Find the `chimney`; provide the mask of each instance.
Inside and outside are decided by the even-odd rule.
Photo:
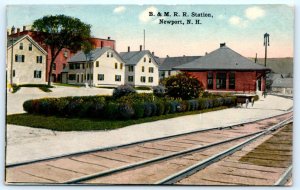
[[[26,31],[26,26],[23,26],[23,31]]]
[[[140,45],[140,51],[142,51],[142,45]]]
[[[225,47],[226,45],[226,43],[220,43],[220,47]]]
[[[11,34],[14,34],[15,32],[15,27],[13,25],[11,29]]]
[[[167,58],[169,58],[169,55],[166,55]]]
[[[152,52],[153,57],[154,56],[154,52]]]
[[[207,53],[209,52],[205,52],[205,55],[209,54]]]
[[[128,46],[128,52],[130,52],[130,46]]]
[[[109,40],[110,40],[110,37],[106,38]]]
[[[100,44],[101,50],[103,47],[103,41],[101,41]]]
[[[17,34],[19,37],[20,32],[20,28],[17,28]]]

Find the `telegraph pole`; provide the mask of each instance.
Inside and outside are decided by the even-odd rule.
[[[264,39],[265,53],[265,60],[264,64],[265,62],[265,66],[266,68],[267,60],[267,46],[269,46],[269,36],[271,36],[267,33],[264,34]]]
[[[257,52],[255,58],[254,62],[257,63]]]

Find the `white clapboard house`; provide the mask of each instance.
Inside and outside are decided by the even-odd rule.
[[[149,86],[147,87],[157,86],[159,83],[159,77],[158,64],[155,59],[154,55],[148,50],[142,50],[142,46],[140,46],[140,51],[130,51],[130,47],[128,47],[128,51],[126,52],[121,52],[120,55],[126,63],[125,64],[125,84],[131,85],[134,86]]]
[[[70,84],[81,85],[89,84],[91,86],[102,86],[113,87],[125,84],[124,83],[125,69],[125,63],[118,53],[114,50],[109,47],[101,47],[95,49],[91,51],[89,55],[86,55],[82,50],[69,59],[68,66],[63,70],[62,75],[62,82]]]
[[[46,60],[47,52],[36,42],[28,35],[22,35],[15,37],[8,37],[7,42],[7,54],[6,59],[7,83],[11,84],[11,73],[12,75],[12,83],[17,85],[24,84],[46,84]]]

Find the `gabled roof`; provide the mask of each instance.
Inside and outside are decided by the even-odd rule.
[[[124,59],[126,63],[124,64],[129,65],[136,65],[142,58],[143,57],[148,54],[152,59],[155,64],[158,65],[156,58],[155,58],[149,50],[143,50],[141,51],[136,51],[124,52],[120,52],[120,56]]]
[[[190,62],[201,57],[202,56],[183,56],[179,57],[169,57],[163,58],[165,59],[161,61],[163,62],[159,65],[159,70],[163,71],[168,70],[172,70],[173,67],[179,66]]]
[[[18,43],[24,39],[26,38],[27,39],[36,47],[44,54],[47,55],[47,51],[46,51],[35,41],[27,34],[26,35],[22,35],[14,37],[7,37],[7,49],[9,49],[13,46],[11,45],[14,45]]]
[[[224,45],[218,49],[206,55],[188,63],[173,68],[173,69],[178,70],[271,70],[259,64],[255,63],[249,59],[246,58]]]
[[[121,57],[116,51],[109,47],[104,47],[100,48],[97,48],[91,51],[90,54],[90,60],[88,61],[94,61],[104,54],[108,51],[113,51],[114,55],[114,57],[120,61],[121,62],[125,62]],[[75,62],[86,62],[86,56],[83,51],[80,51],[73,56],[72,56],[68,62],[70,63]]]

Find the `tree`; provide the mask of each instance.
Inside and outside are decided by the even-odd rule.
[[[53,68],[54,63],[56,58],[63,48],[66,48],[72,51],[76,51],[80,50],[83,42],[88,39],[91,35],[91,25],[83,23],[77,18],[72,17],[63,15],[52,15],[48,16],[45,16],[41,18],[34,21],[33,25],[33,29],[39,33],[39,35],[43,41],[48,47],[50,51],[51,60],[50,63],[50,67],[48,75],[48,85],[51,85],[51,76]]]
[[[190,100],[188,99],[198,98],[200,93],[202,90],[202,86],[200,82],[195,78],[185,73],[181,73],[174,76],[169,76],[171,77],[166,78],[166,84],[165,84],[167,91],[167,95],[171,97],[178,98],[180,98],[184,100]]]

